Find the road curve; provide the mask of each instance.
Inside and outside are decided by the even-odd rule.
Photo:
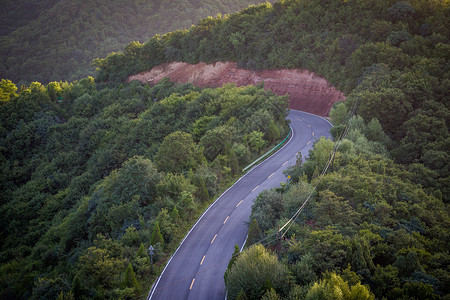
[[[248,229],[246,222],[248,222],[253,201],[262,190],[277,187],[282,182],[287,180],[282,171],[296,162],[296,152],[301,151],[303,157],[306,157],[315,140],[323,136],[330,138],[330,132],[331,124],[325,119],[308,113],[291,110],[287,118],[291,121],[290,125],[293,133],[287,144],[268,159],[255,167],[242,177],[216,200],[202,216],[192,228],[168,263],[148,296],[151,300],[194,299],[218,299],[223,300],[225,296],[225,286],[223,276],[236,244],[240,246],[244,243]]]

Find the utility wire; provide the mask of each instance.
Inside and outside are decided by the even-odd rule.
[[[343,140],[347,135],[350,128],[351,119],[355,113],[357,108],[357,100],[355,100],[351,108],[348,113],[345,124],[344,130],[342,131],[326,165],[320,174],[318,182],[315,185],[305,201],[289,220],[279,229],[277,233],[281,233],[281,238],[283,238],[301,213],[308,202],[311,198],[317,187],[321,182],[330,165],[333,161],[335,157],[336,153],[340,146]],[[283,230],[285,227],[286,229],[283,233]]]
[[[260,244],[265,247],[278,242],[278,236],[283,238],[292,225],[296,220],[308,202],[311,198],[318,185],[327,171],[332,162],[339,147],[342,141],[348,133],[350,126],[350,121],[356,110],[356,100],[352,107],[347,116],[344,129],[340,135],[337,142],[332,151],[326,165],[322,171],[319,178],[319,182],[315,185],[313,189],[309,194],[307,198],[304,202],[296,212],[280,229],[273,233],[265,237],[254,243],[255,244]],[[219,262],[202,271],[204,272],[209,269],[213,269],[219,267]],[[173,283],[161,288],[164,289],[172,288],[176,283]],[[237,258],[241,253],[232,253],[231,259]],[[190,279],[186,277],[179,281],[184,281]],[[283,231],[286,227],[286,229],[283,233]]]
[[[254,244],[261,244],[264,246],[269,245],[273,241],[266,241],[269,239],[281,233],[281,238],[283,238],[296,220],[314,193],[321,181],[324,175],[327,171],[334,158],[336,153],[340,146],[342,141],[347,135],[350,128],[351,119],[355,113],[357,108],[357,101],[355,101],[347,114],[344,130],[340,134],[337,140],[338,140],[334,147],[329,159],[328,160],[326,165],[319,176],[319,182],[315,185],[305,201],[289,220],[276,232],[261,239]],[[287,229],[283,232],[282,232],[285,227]]]

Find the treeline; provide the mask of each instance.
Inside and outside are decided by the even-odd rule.
[[[92,60],[99,57],[105,57],[108,53],[122,49],[132,41],[146,41],[156,34],[190,27],[204,17],[234,12],[251,4],[263,2],[259,0],[186,0],[168,1],[164,0],[152,1],[129,0],[113,1],[57,1],[53,0],[33,1],[28,0],[14,1],[8,0],[2,2],[2,10],[0,14],[0,70],[0,77],[9,79],[20,84],[36,81],[44,83],[62,80],[73,81],[94,74],[95,69],[91,64]]]
[[[374,62],[387,64],[391,68],[402,70],[408,69],[428,58],[432,64],[444,62],[449,33],[447,22],[449,11],[448,4],[442,0],[431,1],[415,0],[411,2],[390,0],[382,2],[373,0],[367,1],[344,1],[318,0],[308,1],[286,0],[249,7],[240,12],[226,16],[205,18],[189,30],[175,31],[161,36],[157,35],[143,44],[132,43],[121,53],[115,53],[97,61],[99,69],[98,81],[122,81],[127,76],[147,69],[162,62],[181,61],[192,63],[222,61],[236,61],[242,67],[251,69],[294,68],[304,68],[318,73],[347,92],[354,88],[366,67],[370,67]]]
[[[123,53],[116,53],[95,62],[99,69],[96,80],[100,82],[121,82],[130,74],[139,72],[168,61],[183,61],[191,63],[236,60],[240,66],[251,69],[274,68],[304,68],[322,75],[349,95],[347,103],[339,105],[334,114],[344,114],[356,103],[358,114],[363,117],[366,123],[375,118],[379,120],[383,129],[392,141],[387,147],[391,156],[397,163],[411,164],[422,170],[425,179],[418,182],[428,189],[439,190],[446,203],[450,202],[450,181],[448,164],[449,91],[450,68],[448,63],[450,50],[448,21],[450,9],[446,1],[427,1],[423,0],[405,1],[306,1],[288,0],[250,7],[239,13],[219,18],[207,18],[188,31],[177,31],[161,36],[155,36],[144,44],[133,42],[126,47]],[[337,118],[335,126],[343,119]]]
[[[130,298],[147,293],[152,281],[164,265],[168,255],[177,247],[179,241],[212,199],[238,176],[243,168],[287,134],[288,130],[285,120],[287,108],[287,98],[275,96],[259,87],[237,87],[230,85],[217,89],[201,89],[188,85],[177,85],[166,80],[153,87],[136,83],[108,87],[95,85],[93,78],[85,78],[78,82],[52,82],[45,86],[37,82],[19,89],[9,80],[0,81],[0,121],[1,214],[0,255],[0,299],[31,298],[35,299]],[[151,243],[155,249],[153,273],[147,249]]]

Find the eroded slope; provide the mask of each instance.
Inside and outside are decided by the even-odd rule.
[[[322,78],[307,70],[293,69],[285,69],[254,71],[238,68],[235,62],[217,62],[213,64],[198,63],[194,65],[182,62],[174,62],[160,65],[149,70],[129,77],[128,81],[138,80],[145,83],[156,84],[162,79],[166,77],[173,81],[181,83],[192,83],[197,86],[204,87],[219,87],[226,83],[234,83],[238,86],[249,85],[255,85],[264,82],[265,89],[271,89],[275,94],[282,95],[288,95],[290,102],[290,108],[308,112],[322,116],[327,116],[329,111],[334,103],[341,100],[345,100],[344,94],[332,86],[326,79]]]

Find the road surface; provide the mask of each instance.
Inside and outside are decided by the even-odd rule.
[[[223,300],[225,296],[225,286],[223,276],[236,244],[241,247],[245,241],[248,229],[246,222],[248,222],[253,201],[262,190],[276,187],[286,180],[283,171],[288,167],[295,164],[297,151],[301,151],[302,157],[306,157],[315,140],[323,136],[330,138],[329,132],[331,125],[328,121],[320,117],[299,111],[291,110],[288,116],[293,133],[287,144],[272,156],[248,172],[214,202],[193,227],[170,260],[149,294],[149,299],[155,300],[192,299],[217,299]]]

